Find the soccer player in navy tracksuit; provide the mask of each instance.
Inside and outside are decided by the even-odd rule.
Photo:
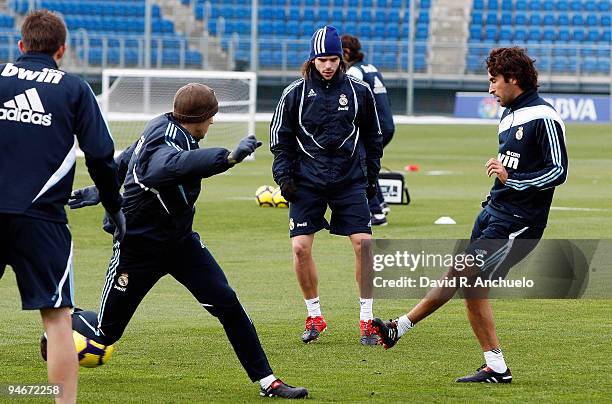
[[[219,107],[213,90],[203,84],[191,83],[179,89],[175,96],[173,112],[161,115],[149,122],[139,140],[119,156],[120,176],[125,176],[123,209],[126,218],[127,232],[123,241],[114,243],[113,253],[102,294],[99,313],[80,311],[74,313],[74,326],[77,331],[105,345],[112,344],[120,338],[141,301],[160,278],[169,274],[186,287],[204,308],[219,319],[239,359],[252,381],[260,381],[262,396],[300,398],[308,395],[306,388],[289,386],[274,376],[253,325],[216,261],[198,234],[192,230],[196,201],[200,193],[202,179],[224,172],[239,163],[261,145],[253,135],[245,137],[232,152],[222,148],[199,148],[198,143],[206,134]],[[96,204],[98,200],[95,186],[74,191],[74,196],[69,205],[73,208]]]
[[[376,187],[382,153],[382,141],[374,97],[370,88],[365,82],[345,74],[346,66],[343,60],[341,42],[335,27],[325,26],[315,32],[311,40],[311,55],[302,68],[303,78],[295,81],[284,90],[273,117],[270,129],[270,143],[274,159],[272,168],[274,179],[281,187],[281,193],[289,203],[289,226],[294,258],[294,266],[307,308],[308,315],[302,341],[306,343],[316,340],[327,325],[321,313],[318,289],[318,275],[312,256],[314,234],[325,227],[333,234],[349,236],[355,253],[355,270],[360,289],[360,342],[365,345],[376,345],[377,337],[370,329],[369,322],[372,318],[372,295],[361,283],[361,241],[371,239],[371,227],[368,200],[376,195]],[[324,215],[328,205],[331,210],[331,223],[327,222]]]
[[[343,51],[345,61],[351,66],[346,73],[363,81],[368,83],[375,97],[380,126],[383,138],[383,148],[389,144],[393,137],[395,130],[390,102],[381,72],[372,64],[368,64],[364,63],[364,55],[361,51],[361,45],[359,39],[351,35],[345,34],[341,36]],[[387,225],[386,213],[390,211],[384,199],[379,185],[377,181],[377,195],[369,200],[372,225],[377,225],[382,226]]]
[[[48,381],[62,385],[62,397],[56,398],[58,402],[72,402],[76,400],[78,365],[70,324],[70,310],[73,305],[72,245],[64,207],[69,197],[74,177],[76,156],[75,135],[85,156],[90,175],[99,188],[103,206],[124,231],[125,225],[120,209],[121,201],[117,168],[113,159],[114,145],[90,87],[82,79],[58,69],[58,63],[65,53],[66,27],[62,19],[55,14],[44,10],[28,13],[22,24],[22,38],[18,43],[22,54],[15,63],[0,64],[0,227],[0,278],[7,264],[14,269],[24,310],[40,310],[48,340]]]
[[[493,48],[487,60],[489,91],[505,109],[498,128],[499,144],[498,157],[489,159],[485,165],[487,176],[496,175],[494,184],[475,223],[471,236],[471,242],[466,252],[474,256],[481,251],[486,253],[483,265],[464,271],[472,281],[475,276],[490,280],[503,279],[514,264],[519,261],[533,249],[543,234],[547,221],[555,187],[565,183],[568,170],[568,159],[565,144],[565,126],[557,112],[537,94],[537,72],[532,61],[522,48]],[[456,379],[459,382],[511,383],[512,375],[505,362],[496,333],[491,306],[488,297],[488,288],[472,287],[463,289],[469,321],[484,353],[485,363],[474,375]],[[449,300],[457,288],[438,288],[433,289],[407,314],[394,321],[384,322],[379,319],[372,321],[386,349],[392,347],[402,335]],[[461,276],[460,271],[450,268],[445,276],[450,279]],[[524,240],[513,245],[513,240]]]

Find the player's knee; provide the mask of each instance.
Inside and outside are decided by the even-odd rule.
[[[312,250],[310,246],[304,243],[298,243],[300,242],[296,243],[293,243],[293,247],[292,245],[294,259],[298,262],[300,262],[308,260],[311,258]]]
[[[481,288],[475,288],[481,290],[470,289],[467,294],[464,293],[465,297],[465,305],[467,310],[474,315],[480,316],[490,312],[490,304],[487,298],[488,295],[486,291]],[[467,287],[464,291],[468,291]]]

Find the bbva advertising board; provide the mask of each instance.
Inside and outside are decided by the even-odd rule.
[[[555,108],[565,122],[604,123],[611,123],[610,110],[610,96],[597,96],[570,94],[541,94],[542,97]],[[504,108],[500,106],[495,98],[489,94],[483,93],[456,92],[455,103],[454,116],[460,118],[498,119],[502,114]]]

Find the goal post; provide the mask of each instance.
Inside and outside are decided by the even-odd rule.
[[[102,74],[102,92],[98,98],[103,113],[108,123],[115,142],[115,148],[119,151],[128,147],[140,137],[147,122],[160,114],[172,111],[174,95],[178,89],[186,84],[193,82],[205,84],[214,90],[219,104],[219,111],[214,118],[214,122],[204,140],[200,142],[200,147],[225,147],[231,149],[240,139],[248,134],[255,134],[255,123],[257,78],[255,73],[249,72],[182,70],[144,69],[103,69]]]

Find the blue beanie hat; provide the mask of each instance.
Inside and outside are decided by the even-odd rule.
[[[336,28],[332,26],[325,26],[317,30],[312,36],[311,41],[309,60],[312,60],[318,57],[335,55],[340,57],[342,60],[343,54],[342,43]]]

